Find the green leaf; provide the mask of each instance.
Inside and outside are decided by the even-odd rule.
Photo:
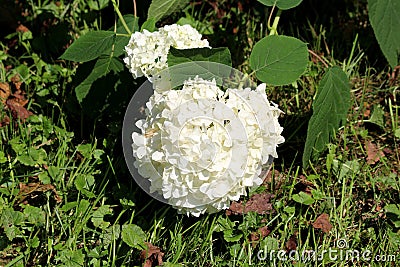
[[[109,3],[109,0],[91,0],[87,1],[89,7],[94,10],[98,10],[96,11],[103,9],[107,7]]]
[[[321,152],[325,149],[331,138],[335,133],[341,124],[345,121],[350,104],[350,92],[349,81],[345,73],[337,66],[329,68],[320,82],[317,95],[313,104],[313,114],[308,124],[307,137],[302,159],[304,168],[308,166],[311,155],[315,160]]]
[[[250,66],[255,72],[258,79],[263,82],[273,85],[281,85],[290,84],[297,80],[303,73],[307,67],[308,59],[308,52],[307,45],[303,42],[293,37],[272,35],[265,37],[256,43],[250,55]]]
[[[46,163],[47,154],[45,150],[43,148],[37,149],[30,147],[22,154],[18,156],[17,155],[17,160],[21,162],[23,164],[29,166],[34,166],[44,164]]]
[[[278,7],[279,9],[284,10],[290,9],[299,5],[302,1],[303,0],[256,0],[259,2],[267,6],[272,6],[274,5]]]
[[[5,153],[2,151],[0,151],[0,163],[4,163],[7,162],[7,158],[5,157]]]
[[[184,81],[197,76],[206,80],[210,80],[215,79],[219,85],[222,81],[222,77],[229,77],[232,70],[231,65],[231,56],[229,50],[226,48],[214,48],[216,49],[205,48],[187,49],[181,50],[171,47],[168,56],[168,70],[171,80],[171,88],[183,84]]]
[[[373,110],[370,119],[367,121],[374,124],[378,126],[383,129],[385,128],[384,113],[385,113],[381,106],[379,105],[375,105],[374,107],[373,105]]]
[[[140,227],[134,224],[130,224],[126,225],[122,225],[122,240],[131,247],[133,247],[140,250],[145,249],[146,249],[145,241],[146,239],[146,235]]]
[[[90,190],[94,183],[94,181],[95,181],[93,176],[88,174],[79,174],[74,182],[75,186],[77,189],[79,191],[89,198],[91,198],[95,197],[95,194],[92,192]]]
[[[148,10],[148,19],[150,18],[154,18],[156,22],[163,18],[164,17],[169,15],[177,11],[179,11],[189,3],[189,0],[153,0],[150,5],[150,6]]]
[[[157,30],[156,23],[156,22],[155,18],[152,17],[150,18],[143,23],[140,30],[143,31],[145,29],[149,31],[149,32],[153,32]]]
[[[97,58],[112,47],[115,39],[115,33],[111,31],[91,31],[77,39],[64,53],[64,54],[59,58],[78,62],[86,62]]]
[[[387,213],[391,213],[397,215],[400,219],[400,210],[399,205],[395,204],[389,204],[385,206],[385,210]]]
[[[314,203],[316,201],[310,195],[304,192],[299,192],[301,193],[292,195],[292,199],[297,202],[306,205],[310,205]]]
[[[123,63],[116,57],[106,57],[102,57],[98,59],[92,71],[86,79],[75,88],[75,93],[80,104],[89,92],[93,83],[98,79],[106,75],[112,71],[116,74],[124,69]]]
[[[224,231],[223,232],[223,233],[225,241],[230,242],[236,242],[240,240],[242,238],[243,234],[234,234],[233,230],[226,230]]]
[[[28,206],[25,207],[23,212],[25,216],[29,223],[31,223],[35,225],[42,225],[44,224],[46,220],[44,211],[41,209],[40,208],[28,205]]]
[[[400,45],[400,33],[399,29],[400,21],[400,1],[396,0],[368,0],[369,19],[377,40],[383,53],[388,61],[391,67],[394,68],[399,65]]]
[[[60,173],[61,175],[60,168],[56,166],[49,166],[48,168],[48,172],[50,176],[53,180],[54,181],[58,181],[59,179]]]
[[[214,62],[230,66],[232,65],[231,56],[229,49],[224,47],[220,48],[205,48],[183,49],[176,49],[171,46],[168,56],[168,66],[171,67],[175,65],[187,62],[201,61]]]
[[[75,267],[79,267],[84,266],[85,258],[84,253],[83,255],[82,250],[73,251],[66,249],[59,251],[56,257],[55,258],[56,261],[62,261],[60,262],[64,264],[63,265],[59,265],[59,264],[56,266]]]
[[[131,36],[125,36],[119,35],[115,37],[114,50],[113,55],[114,57],[118,57],[123,54],[125,53],[124,49],[127,44],[129,43],[130,37]],[[132,32],[135,32],[139,30],[139,24],[138,26],[139,18],[131,14],[128,14],[123,16],[124,19],[127,25]],[[120,21],[119,21],[117,25],[116,33],[121,34],[128,34],[128,33],[125,28]],[[104,54],[110,55],[111,53],[111,47],[109,52],[106,51]],[[114,30],[110,27],[110,31]]]
[[[102,205],[104,206],[100,206],[95,212],[94,210],[91,220],[94,226],[103,229],[107,228],[110,224],[110,222],[108,222],[104,221],[104,216],[112,214],[112,210],[111,210],[109,205]]]

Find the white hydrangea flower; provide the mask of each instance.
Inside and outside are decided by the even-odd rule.
[[[246,195],[246,188],[258,186],[263,182],[260,176],[262,165],[266,163],[269,156],[277,157],[276,146],[285,141],[281,134],[283,129],[278,122],[278,117],[281,112],[275,105],[270,105],[265,93],[265,84],[258,86],[256,90],[247,89],[228,89],[225,93],[217,86],[215,81],[206,81],[197,77],[193,80],[189,80],[184,83],[182,90],[171,90],[163,92],[155,92],[146,105],[146,119],[137,121],[136,125],[141,129],[141,133],[132,133],[134,156],[136,160],[135,165],[141,175],[151,181],[150,193],[159,192],[172,205],[180,212],[197,216],[206,212],[212,213],[229,207],[231,201],[237,201],[242,195]]]
[[[167,25],[154,32],[150,32],[146,30],[142,32],[137,32],[133,33],[127,46],[125,46],[126,56],[123,60],[135,78],[143,76],[143,75],[150,79],[156,74],[168,67],[167,61],[167,57],[170,47],[171,46],[177,49],[184,49],[195,48],[210,47],[207,40],[202,40],[202,35],[195,29],[189,25],[185,25],[181,26],[176,24],[171,25]]]

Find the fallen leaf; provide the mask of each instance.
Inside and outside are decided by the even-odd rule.
[[[332,228],[332,226],[329,220],[329,215],[325,213],[324,213],[317,217],[317,218],[313,224],[312,222],[312,226],[316,229],[321,229],[324,233],[328,233]]]
[[[6,101],[10,95],[11,93],[10,87],[8,83],[6,83],[0,82],[0,100],[4,105],[6,102]]]
[[[267,226],[266,226],[259,228],[257,232],[252,232],[250,235],[250,241],[254,244],[252,245],[256,245],[256,242],[259,240],[264,238],[269,235],[271,231],[269,230]]]
[[[246,214],[249,212],[253,211],[259,214],[268,214],[272,212],[274,210],[271,203],[270,202],[271,199],[275,197],[275,195],[268,193],[264,192],[259,194],[255,194],[245,203],[242,202],[244,201],[236,202],[237,201],[232,202],[229,208],[226,212],[228,216],[233,214],[234,215]]]
[[[52,191],[54,194],[54,198],[58,204],[62,201],[62,200],[58,194],[54,186],[50,184],[46,184],[38,183],[34,182],[36,183],[27,183],[29,184],[21,183],[19,185],[20,189],[18,194],[17,197],[18,201],[16,202],[21,203],[27,201],[27,199],[31,199],[35,198],[40,195],[40,194],[48,191]]]
[[[369,141],[365,144],[365,148],[367,153],[367,163],[371,165],[374,164],[380,160],[380,158],[385,156],[384,152],[377,147],[377,145],[376,145],[370,141]]]
[[[297,235],[293,234],[286,243],[286,250],[289,254],[291,251],[295,251],[297,248],[297,241],[296,236]]]
[[[148,248],[147,250],[142,250],[140,254],[140,257],[143,262],[144,259],[144,263],[143,267],[147,267],[158,266],[163,264],[163,258],[164,254],[159,247],[152,245],[151,243],[145,242],[145,243]]]
[[[21,101],[20,101],[15,98],[11,98],[13,99],[8,99],[6,102],[6,104],[8,108],[12,113],[13,118],[18,118],[24,121],[30,116],[33,114],[33,113],[27,110],[24,106],[25,105],[21,105]]]
[[[17,33],[18,32],[28,32],[29,30],[27,27],[21,24],[16,28]]]
[[[15,74],[11,79],[11,81],[14,85],[17,90],[16,94],[20,94],[23,92],[20,89],[22,84],[21,79],[19,74]]]

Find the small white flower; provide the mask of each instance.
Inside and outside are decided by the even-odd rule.
[[[125,63],[134,77],[135,78],[143,76],[143,75],[150,79],[156,74],[168,67],[167,61],[167,57],[170,47],[171,46],[177,49],[183,49],[209,47],[208,40],[202,40],[202,35],[195,29],[188,25],[179,26],[181,25],[172,24],[174,25],[167,25],[154,32],[150,32],[146,30],[142,32],[137,32],[133,33],[127,46],[125,46],[126,56],[124,60]]]
[[[164,198],[180,212],[197,216],[206,212],[215,212],[229,207],[231,201],[237,201],[241,196],[246,194],[246,188],[258,186],[263,182],[260,176],[262,165],[266,163],[269,156],[277,157],[276,147],[285,140],[281,135],[282,130],[277,119],[280,113],[279,109],[274,105],[270,105],[265,94],[265,85],[258,86],[256,90],[244,89],[228,89],[225,93],[216,85],[215,81],[207,81],[197,78],[186,81],[181,90],[171,90],[163,92],[155,92],[147,104],[146,119],[138,121],[136,125],[140,128],[141,133],[132,133],[134,155],[136,159],[135,166],[139,169],[139,173],[151,182],[150,191],[162,194]]]

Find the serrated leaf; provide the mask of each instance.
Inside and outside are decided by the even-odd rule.
[[[80,104],[89,92],[93,83],[98,79],[106,75],[112,71],[117,73],[123,70],[124,66],[122,62],[116,57],[100,57],[97,61],[92,71],[86,79],[75,88],[75,93]]]
[[[111,31],[91,31],[77,39],[64,53],[60,58],[63,59],[79,62],[85,62],[93,60],[97,58],[105,52],[111,48],[114,42],[116,34]]]
[[[112,210],[111,210],[109,205],[102,205],[104,206],[100,206],[95,212],[94,210],[91,220],[94,226],[103,229],[107,228],[110,224],[110,222],[108,222],[104,221],[104,216],[112,214]]]
[[[232,70],[231,66],[231,58],[229,50],[226,48],[218,48],[214,49],[206,48],[202,48],[178,50],[171,47],[168,56],[168,75],[170,75],[171,83],[170,89],[175,87],[175,86],[183,84],[184,81],[197,76],[206,80],[210,80],[215,79],[218,85],[221,82],[223,77],[229,77]]]
[[[292,195],[292,199],[297,202],[301,204],[308,205],[310,205],[314,203],[315,201],[311,196],[304,192],[299,192],[301,193]]]
[[[217,48],[205,48],[183,49],[176,49],[171,46],[168,56],[168,66],[171,67],[175,65],[187,62],[202,61],[214,62],[230,66],[232,65],[231,56],[229,49],[225,47]]]
[[[146,235],[140,227],[134,224],[129,224],[127,225],[122,225],[122,240],[131,247],[133,247],[140,250],[145,249],[146,249],[145,241],[146,239]]]
[[[388,61],[391,67],[394,68],[399,65],[400,45],[400,33],[399,29],[400,21],[400,1],[396,0],[368,0],[368,13],[370,22],[375,34],[377,40],[383,53]]]
[[[321,152],[325,149],[330,140],[341,124],[345,121],[350,105],[350,92],[349,81],[346,75],[339,67],[336,66],[328,69],[322,78],[319,85],[317,95],[313,104],[313,114],[308,124],[307,137],[302,159],[304,168],[308,166],[310,158],[316,159]]]
[[[127,44],[129,43],[130,37],[126,36],[119,35],[115,37],[114,50],[113,55],[114,57],[118,57],[123,54],[125,53],[124,49]],[[139,30],[139,24],[138,26],[139,18],[131,14],[128,14],[123,16],[124,19],[131,32],[135,32]],[[119,21],[117,25],[116,33],[121,34],[128,34],[128,33],[125,28],[120,21]],[[111,48],[110,51],[103,53],[108,55],[111,54]],[[109,29],[112,30],[114,29]]]
[[[267,6],[272,6],[274,5],[278,7],[279,9],[284,10],[290,9],[295,7],[299,5],[302,1],[303,0],[256,0],[259,2]]]
[[[156,22],[163,18],[164,17],[169,15],[175,12],[180,10],[184,7],[189,3],[189,0],[153,0],[150,5],[149,9],[148,10],[148,19],[150,18],[154,18]]]
[[[307,45],[303,42],[293,37],[272,35],[265,37],[256,43],[250,55],[250,66],[255,72],[258,79],[263,82],[273,85],[281,85],[290,84],[297,80],[303,73],[307,67],[308,59],[308,52]]]

